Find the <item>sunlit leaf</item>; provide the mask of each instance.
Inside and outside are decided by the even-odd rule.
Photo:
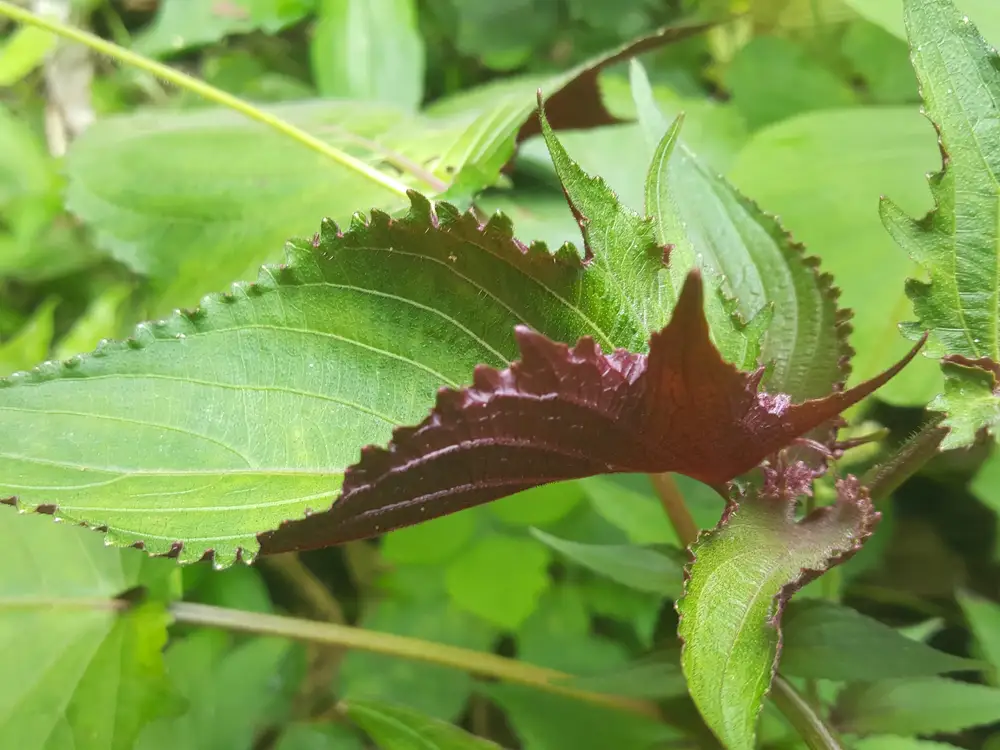
[[[369,735],[380,750],[500,750],[500,745],[472,735],[453,725],[402,706],[373,701],[364,701],[355,699],[347,702],[344,708],[349,718]]]

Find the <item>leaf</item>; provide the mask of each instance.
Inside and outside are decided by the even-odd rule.
[[[259,28],[271,34],[303,18],[311,8],[312,0],[228,0],[224,2],[190,4],[181,0],[169,0],[159,4],[157,15],[150,26],[134,40],[137,52],[151,56],[166,56],[217,42],[230,35],[247,33]]]
[[[287,640],[275,638],[253,638],[231,648],[229,635],[218,631],[203,630],[171,644],[166,654],[167,671],[172,683],[187,701],[188,711],[177,718],[159,720],[148,725],[135,744],[135,750],[174,750],[181,747],[191,750],[251,750],[258,732],[287,712],[297,684],[288,679],[287,667],[297,648]]]
[[[817,509],[797,523],[794,514],[796,498],[774,490],[759,493],[755,490],[732,505],[715,531],[701,535],[691,549],[694,561],[689,570],[684,596],[676,603],[681,620],[678,632],[683,641],[682,664],[692,698],[706,722],[728,750],[747,750],[754,747],[755,727],[765,693],[769,689],[780,647],[780,621],[787,600],[798,588],[858,550],[879,519],[866,493],[855,478],[848,478],[837,483],[838,495],[835,504]]]
[[[198,310],[175,314],[168,321],[140,325],[130,341],[102,346],[97,353],[17,377],[0,386],[0,402],[10,428],[0,432],[0,498],[17,495],[26,509],[58,505],[58,516],[108,529],[108,538],[120,546],[141,541],[154,555],[178,550],[181,561],[196,561],[211,549],[219,566],[254,557],[259,547],[256,535],[311,510],[324,510],[336,499],[343,471],[357,460],[359,446],[389,441],[392,426],[421,420],[440,385],[466,383],[478,362],[504,366],[515,354],[513,326],[526,323],[557,339],[572,341],[589,332],[610,346],[643,347],[649,334],[618,314],[625,300],[607,295],[611,285],[599,269],[584,269],[572,247],[551,255],[542,245],[527,248],[512,237],[509,221],[499,215],[481,227],[474,216],[414,195],[411,213],[396,221],[377,211],[367,225],[358,219],[347,233],[326,222],[316,247],[303,241],[289,246],[287,266],[265,268],[256,284],[237,285],[232,294],[207,297]]]
[[[153,277],[159,314],[187,304],[233,280],[254,274],[261,263],[277,260],[286,237],[310,235],[321,218],[349,222],[355,211],[373,208],[393,212],[407,209],[407,199],[335,163],[287,137],[226,109],[202,108],[181,112],[149,111],[100,119],[74,142],[67,157],[66,207],[94,230],[98,245],[136,272]],[[418,116],[390,104],[312,100],[264,108],[270,113],[420,189],[438,191],[450,185],[457,201],[495,183],[519,142],[540,130],[534,115],[537,89],[542,88],[554,129],[583,128],[619,121],[604,108],[596,83],[599,70],[633,54],[698,33],[703,25],[664,29],[589,60],[564,73],[506,80],[436,104],[434,109]],[[191,23],[201,29],[211,28],[189,13]],[[185,7],[167,2],[165,9]]]
[[[996,436],[997,424],[1000,420],[1000,364],[987,357],[975,360],[958,355],[950,355],[942,358],[942,367],[945,377],[944,392],[928,405],[929,409],[945,412],[947,416],[942,423],[949,431],[940,444],[941,451],[969,446],[975,441],[981,430]]]
[[[779,216],[786,227],[817,256],[841,286],[840,304],[853,310],[851,343],[856,352],[850,363],[854,376],[866,379],[905,352],[907,344],[899,336],[898,323],[907,317],[903,280],[917,268],[893,242],[879,220],[876,208],[880,194],[892,195],[913,214],[927,209],[931,203],[923,176],[935,165],[933,128],[911,108],[878,107],[808,113],[756,132],[740,154],[729,176],[738,189]],[[879,398],[895,404],[922,406],[940,390],[940,372],[936,364],[922,357],[879,393]]]
[[[417,10],[414,0],[320,0],[318,20],[313,31],[310,50],[314,79],[321,94],[328,97],[386,102],[414,110],[422,101],[424,76],[424,56],[423,41],[417,28]]]
[[[381,750],[501,750],[499,745],[470,734],[448,723],[404,707],[381,702],[351,700],[343,707],[350,719],[364,730]]]
[[[845,732],[864,735],[881,733],[906,735],[921,734],[954,733],[969,728],[989,724],[1000,720],[1000,689],[935,677],[926,677],[850,685],[840,694],[832,716],[835,725]]]
[[[123,284],[109,287],[94,298],[84,313],[74,323],[71,329],[60,338],[54,350],[54,359],[66,359],[81,351],[91,350],[103,339],[119,335],[125,315],[123,309],[132,290]],[[27,369],[39,361],[42,357],[35,356],[33,360],[16,369]]]
[[[551,588],[542,596],[533,612],[519,627],[516,634],[517,658],[522,661],[570,674],[591,674],[619,667],[628,660],[628,654],[620,642],[592,633],[591,620],[579,587],[572,585],[559,585]]]
[[[904,5],[912,60],[919,81],[927,115],[939,132],[944,168],[929,180],[936,208],[921,221],[912,220],[898,207],[886,199],[880,208],[884,224],[895,240],[929,276],[929,282],[909,280],[906,288],[919,321],[904,328],[912,338],[929,328],[928,356],[960,355],[972,359],[986,357],[1000,361],[1000,325],[998,315],[1000,288],[996,272],[1000,242],[1000,146],[1000,57],[979,35],[974,25],[948,0],[907,0]]]
[[[993,666],[993,684],[1000,682],[1000,604],[968,592],[958,591],[957,598],[977,644],[979,654]]]
[[[819,57],[810,54],[810,50],[788,39],[774,36],[757,36],[740,49],[728,66],[724,79],[735,106],[743,115],[750,129],[754,130],[804,112],[817,109],[847,107],[857,103],[856,96],[849,86],[830,70],[823,66]]]
[[[547,571],[551,556],[546,548],[527,539],[495,535],[483,538],[451,562],[446,572],[447,590],[456,605],[503,629],[516,630],[535,609],[541,596],[552,584]]]
[[[847,343],[849,313],[837,307],[838,292],[829,275],[818,272],[819,259],[805,256],[803,245],[795,242],[774,216],[768,215],[707,166],[680,140],[680,119],[667,129],[641,66],[634,62],[630,74],[640,120],[648,134],[659,140],[646,181],[646,209],[654,218],[659,242],[672,245],[671,264],[687,268],[696,264],[724,278],[723,289],[744,321],[770,314],[761,347],[761,357],[771,368],[765,386],[800,399],[821,397],[846,379],[851,350]]]
[[[432,520],[425,523],[396,530],[384,536],[381,547],[382,556],[390,562],[403,565],[424,564],[440,564],[451,560],[468,545],[475,533],[478,525],[476,515],[469,513],[457,513]]]
[[[589,176],[571,159],[550,128],[544,114],[540,112],[542,131],[556,171],[573,213],[582,231],[586,262],[601,266],[608,278],[625,291],[630,306],[622,311],[639,321],[651,331],[664,325],[667,313],[677,302],[680,288],[691,268],[675,259],[667,262],[671,252],[666,242],[658,238],[654,221],[641,216],[623,205],[602,179]],[[707,313],[712,331],[726,360],[744,369],[751,369],[757,362],[763,318],[756,318],[755,324],[745,325],[735,319],[714,294],[710,296]]]
[[[868,94],[875,104],[904,104],[920,100],[914,70],[909,61],[909,51],[905,41],[898,39],[879,26],[859,18],[850,24],[845,32],[842,44],[842,51],[859,77],[863,79]]]
[[[677,651],[655,654],[614,671],[603,674],[572,678],[564,683],[570,688],[639,699],[655,699],[659,700],[684,696],[687,692],[687,684],[679,663]]]
[[[469,674],[459,670],[364,651],[349,651],[343,659],[336,688],[338,696],[350,703],[361,700],[388,701],[443,720],[454,720],[461,714],[468,701],[473,682]],[[495,638],[495,632],[482,621],[462,612],[441,596],[420,600],[393,596],[382,600],[363,616],[360,624],[366,629],[416,638],[427,641],[481,651],[489,651]]]
[[[37,518],[17,519],[7,516],[0,525],[0,564],[5,572],[0,582],[0,637],[4,644],[0,657],[0,673],[7,675],[0,690],[0,746],[30,750],[70,747],[80,750],[130,750],[142,727],[157,717],[176,712],[176,701],[165,679],[161,651],[167,639],[168,617],[162,605],[152,602],[124,611],[112,599],[143,582],[143,558],[137,552],[106,550],[98,537],[78,529],[46,523]]]
[[[481,686],[480,690],[504,710],[509,724],[521,742],[524,750],[620,750],[646,750],[674,734],[672,730],[648,717],[627,714],[615,709],[584,703],[557,695],[539,692],[519,685],[495,683]]]
[[[274,750],[364,750],[363,740],[352,729],[341,724],[313,724],[299,723],[290,725],[284,729],[274,746]]]
[[[683,586],[682,575],[683,564],[651,549],[628,545],[601,545],[585,544],[555,537],[538,529],[532,529],[532,535],[572,561],[611,580],[638,591],[657,593],[670,598],[679,597]]]
[[[4,376],[30,367],[47,356],[51,345],[54,329],[54,313],[59,301],[55,298],[50,298],[42,303],[35,311],[32,316],[18,331],[15,336],[0,344],[0,376]]]
[[[387,449],[369,446],[346,474],[342,496],[328,512],[286,525],[263,540],[267,552],[326,545],[368,536],[481,504],[544,483],[606,473],[675,471],[715,486],[733,479],[875,390],[909,361],[918,350],[875,379],[821,399],[792,404],[785,394],[775,396],[756,392],[764,370],[748,375],[725,363],[709,339],[699,275],[694,271],[688,278],[669,325],[651,337],[648,356],[619,350],[605,356],[590,337],[582,339],[572,350],[524,327],[516,328],[523,359],[502,372],[483,365],[476,368],[473,386],[462,390],[442,389],[433,412],[418,427],[397,428]]]
[[[620,481],[621,477],[612,475],[591,477],[580,482],[586,493],[594,510],[611,524],[624,531],[632,545],[667,544],[681,546],[677,535],[647,480],[647,492],[642,492]]]
[[[783,632],[780,664],[783,674],[800,677],[840,681],[870,681],[893,678],[919,677],[957,671],[978,670],[981,665],[974,661],[947,654],[905,636],[889,626],[846,607],[822,600],[804,600],[791,604],[783,618]]]
[[[940,742],[890,735],[874,735],[855,741],[852,746],[858,750],[951,750],[957,746]]]
[[[583,490],[578,482],[570,482],[541,486],[515,494],[492,503],[489,507],[492,514],[506,524],[513,526],[547,526],[559,521],[572,511],[585,498]]]
[[[20,81],[42,64],[46,56],[55,46],[57,39],[52,33],[32,26],[22,26],[17,28],[6,38],[0,51],[0,86],[9,87]]]
[[[908,38],[904,21],[904,0],[845,0],[846,4],[859,14],[903,40]],[[992,0],[961,0],[961,8],[976,20],[984,36],[994,45],[1000,44],[1000,10]]]

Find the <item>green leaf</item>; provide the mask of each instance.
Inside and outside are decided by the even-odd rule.
[[[678,633],[683,640],[682,661],[691,696],[709,727],[730,750],[749,750],[754,747],[755,725],[776,666],[780,621],[785,602],[802,584],[856,551],[870,534],[879,517],[856,479],[839,481],[837,504],[821,508],[797,523],[794,517],[794,499],[753,491],[728,510],[716,531],[701,535],[691,549],[694,561],[689,570],[684,594],[677,604],[680,621]]]
[[[424,55],[423,42],[417,27],[417,10],[415,0],[320,0],[318,20],[313,30],[310,48],[313,74],[318,89],[323,96],[383,102],[414,110],[422,102],[424,77]]]
[[[743,115],[750,129],[754,130],[804,112],[817,109],[847,107],[856,103],[856,97],[850,87],[827,67],[805,47],[782,37],[758,36],[741,48],[729,65],[724,79],[735,106]]]
[[[155,555],[182,545],[180,560],[195,561],[211,550],[219,567],[257,555],[259,534],[313,510],[326,510],[336,498],[345,468],[355,462],[361,445],[387,443],[393,426],[419,422],[440,386],[466,383],[477,363],[505,366],[514,354],[514,325],[523,322],[559,341],[575,341],[584,334],[594,335],[605,348],[644,349],[650,332],[619,312],[629,304],[600,266],[583,267],[573,247],[551,254],[541,245],[526,249],[513,238],[509,222],[500,215],[481,227],[475,217],[413,195],[411,213],[396,221],[377,211],[366,225],[359,218],[345,234],[327,221],[316,246],[304,241],[289,245],[287,266],[264,268],[257,283],[236,285],[232,294],[209,296],[198,310],[178,313],[166,321],[140,325],[131,340],[100,347],[96,353],[0,382],[0,408],[7,410],[9,429],[0,432],[0,497],[17,496],[24,509],[57,504],[57,516],[107,528],[109,540],[122,546],[140,541]],[[371,388],[373,378],[392,387]]]
[[[274,750],[364,750],[363,740],[350,728],[340,724],[311,724],[299,723],[287,726],[282,732],[274,746]]]
[[[856,734],[874,734],[881,733],[906,735],[919,734],[952,733],[1000,721],[1000,689],[941,678],[928,677],[850,685],[840,694],[833,715],[834,723],[843,731]]]
[[[859,19],[848,26],[842,41],[842,51],[864,83],[868,94],[876,104],[901,104],[919,101],[919,95],[915,75],[909,60],[909,51],[905,41],[895,37],[878,25]]]
[[[370,736],[380,750],[501,750],[499,745],[467,733],[455,726],[405,707],[380,702],[352,700],[346,704],[345,709],[348,716]]]
[[[783,619],[783,635],[780,665],[783,673],[793,676],[840,681],[870,681],[893,678],[918,677],[981,668],[977,662],[948,654],[906,637],[894,629],[844,606],[820,600],[804,600],[791,604]]]
[[[616,750],[647,750],[674,734],[672,730],[650,718],[626,713],[614,709],[582,703],[562,696],[539,692],[522,686],[509,684],[482,685],[481,690],[505,711],[510,726],[521,741],[523,750]]]
[[[929,329],[928,356],[960,355],[973,359],[985,357],[1000,361],[1000,282],[995,271],[1000,259],[1000,187],[1000,71],[998,54],[981,38],[974,25],[948,0],[908,0],[903,4],[914,64],[928,116],[940,133],[944,168],[929,181],[936,208],[921,221],[913,221],[896,205],[885,199],[880,210],[887,230],[929,277],[929,282],[909,280],[906,287],[918,321],[903,329],[912,339]]]
[[[808,113],[757,132],[741,153],[729,176],[739,189],[782,218],[782,223],[819,258],[841,285],[840,304],[853,310],[851,344],[857,353],[850,361],[855,378],[869,378],[907,350],[907,343],[900,338],[897,324],[907,316],[903,282],[916,268],[886,234],[876,212],[880,194],[892,195],[909,213],[919,213],[932,205],[923,176],[935,165],[934,131],[914,109],[882,107]],[[919,357],[902,375],[879,392],[879,398],[895,404],[924,406],[940,389],[940,373],[934,362]],[[879,274],[869,272],[877,266]]]
[[[857,750],[952,750],[957,747],[951,744],[908,737],[889,735],[876,735],[857,740],[852,746]]]
[[[389,701],[444,720],[454,720],[461,714],[469,698],[473,682],[469,674],[459,670],[362,651],[351,651],[345,656],[341,665],[337,687],[337,694],[349,703],[359,700]],[[444,598],[436,597],[423,600],[406,599],[397,596],[382,600],[362,618],[361,625],[370,630],[391,633],[454,646],[482,651],[489,651],[496,634],[485,623],[458,610]]]
[[[631,543],[636,545],[665,544],[680,545],[677,535],[665,514],[661,503],[653,494],[652,488],[646,479],[646,491],[641,491],[623,483],[620,477],[612,475],[590,477],[580,482],[594,509],[603,518],[626,533]]]
[[[97,120],[72,146],[67,158],[67,207],[94,230],[99,245],[134,270],[154,278],[158,313],[194,303],[200,296],[255,272],[261,263],[276,260],[286,237],[311,235],[322,217],[346,223],[355,211],[376,208],[394,212],[406,209],[406,199],[284,136],[225,109],[201,108],[180,112],[148,111]],[[456,199],[467,200],[470,195],[494,183],[514,153],[516,143],[538,131],[533,116],[538,88],[543,91],[557,127],[586,127],[615,121],[602,105],[596,83],[597,71],[639,48],[645,49],[696,33],[699,26],[664,30],[586,61],[562,74],[502,80],[438,103],[420,116],[386,103],[310,100],[266,108],[270,113],[424,191],[450,185]],[[207,253],[214,260],[208,268],[203,261]],[[195,13],[191,24],[203,28]]]
[[[656,105],[642,66],[632,63],[632,84],[641,123],[652,138],[659,139],[646,182],[646,209],[654,218],[659,242],[672,245],[671,267],[696,264],[724,277],[723,291],[734,299],[734,307],[744,320],[769,319],[761,348],[761,360],[773,367],[766,382],[772,390],[790,394],[795,399],[815,398],[828,393],[833,385],[846,380],[847,360],[852,353],[847,344],[847,313],[837,308],[838,293],[829,275],[818,272],[818,260],[805,256],[802,245],[795,243],[774,217],[764,213],[723,178],[703,164],[679,138],[680,120],[668,129]]]
[[[993,676],[994,685],[1000,682],[1000,605],[995,602],[967,592],[959,591],[957,598],[977,644],[979,654],[992,665],[994,671]]]
[[[57,527],[38,518],[16,519],[8,515],[0,525],[0,564],[5,572],[0,581],[0,637],[5,645],[0,654],[0,673],[7,676],[0,687],[0,746],[30,750],[53,750],[70,746],[78,750],[130,750],[143,726],[160,716],[176,712],[176,702],[165,679],[161,651],[167,639],[168,616],[161,605],[153,602],[122,612],[111,599],[141,583],[143,559],[139,552],[106,550],[98,536],[77,528]]]
[[[677,650],[660,654],[654,654],[608,673],[573,678],[567,681],[566,685],[577,689],[639,699],[655,699],[659,700],[680,697],[687,693],[687,683],[680,666]]]
[[[34,364],[45,359],[51,346],[54,328],[54,313],[59,301],[55,298],[50,298],[42,303],[30,318],[12,338],[0,343],[0,376],[6,376],[12,373],[29,368]]]
[[[554,166],[583,232],[585,259],[591,259],[614,285],[623,291],[628,301],[621,309],[622,316],[649,330],[657,330],[666,324],[694,258],[687,264],[672,255],[668,266],[666,245],[658,236],[654,220],[639,215],[621,203],[602,178],[589,176],[569,156],[550,128],[545,116],[541,114],[542,129]],[[724,359],[744,369],[752,369],[757,363],[763,319],[759,318],[752,325],[745,325],[736,320],[725,307],[720,296],[708,294],[706,314],[713,337]]]
[[[473,512],[464,512],[436,518],[421,524],[395,530],[383,537],[381,548],[382,555],[391,562],[404,565],[423,564],[441,564],[454,558],[472,540],[478,525],[478,516]]]
[[[488,505],[490,512],[506,524],[513,526],[547,526],[559,521],[572,511],[586,497],[579,481],[572,481],[539,486],[501,499]]]
[[[204,630],[173,643],[166,653],[167,672],[171,682],[187,701],[188,711],[175,719],[161,719],[147,726],[135,745],[135,750],[173,750],[180,747],[196,750],[251,750],[258,732],[287,713],[297,682],[289,679],[288,666],[296,648],[287,640],[272,638],[253,638],[231,649],[229,635],[218,631]]]
[[[670,598],[679,597],[683,586],[683,564],[652,549],[628,545],[601,545],[585,544],[559,538],[537,529],[532,529],[532,534],[537,538],[572,561],[598,574],[638,591],[657,593]]]
[[[32,26],[22,26],[15,29],[6,39],[0,51],[0,86],[7,87],[20,81],[42,64],[46,56],[55,46],[57,39],[52,33]]]
[[[1000,420],[1000,384],[997,379],[1000,370],[994,361],[988,358],[973,360],[962,357],[946,357],[942,362],[942,370],[945,377],[944,392],[932,401],[927,408],[947,413],[943,425],[950,430],[941,443],[942,450],[965,447],[973,444],[981,430],[986,430],[995,436],[997,424]]]
[[[451,562],[446,572],[448,592],[457,606],[507,630],[516,630],[535,609],[541,596],[552,584],[547,571],[551,556],[545,547],[529,539],[492,535],[483,538]]]
[[[526,619],[517,632],[517,655],[519,660],[571,674],[584,674],[600,672],[623,665],[629,658],[623,646],[616,641],[591,633],[591,621],[580,591],[577,586],[563,585],[551,589],[543,596],[534,612]]]
[[[59,339],[54,351],[54,359],[66,359],[81,351],[93,350],[102,339],[115,337],[120,335],[125,314],[123,309],[132,290],[129,286],[122,284],[109,287],[92,301],[82,316],[75,321],[72,328]],[[41,358],[37,357],[32,361],[23,365],[17,369],[26,369],[36,363]]]
[[[230,35],[243,34],[259,29],[273,33],[303,18],[313,5],[312,0],[230,0],[224,3],[197,3],[192,5],[176,0],[159,3],[157,15],[150,26],[135,39],[134,48],[143,54],[153,56],[166,56],[217,42]]]
[[[907,40],[907,34],[904,19],[904,0],[845,0],[845,2],[859,14],[888,31],[900,39]],[[994,45],[1000,44],[1000,8],[991,0],[961,0],[961,10],[977,20],[977,24],[987,40]]]

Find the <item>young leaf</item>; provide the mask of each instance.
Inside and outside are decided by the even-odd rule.
[[[836,504],[818,509],[797,523],[795,519],[795,496],[754,490],[728,509],[716,530],[702,535],[692,548],[693,559],[684,595],[676,604],[680,616],[679,635],[683,639],[682,664],[692,697],[706,722],[729,750],[749,750],[754,747],[755,727],[760,709],[776,668],[781,639],[780,622],[785,604],[794,591],[829,568],[855,553],[871,533],[879,517],[858,481],[852,477],[838,482]]]
[[[970,360],[1000,361],[1000,279],[995,271],[1000,259],[1000,59],[972,24],[949,0],[905,0],[905,19],[912,49],[911,58],[919,80],[927,114],[939,132],[943,167],[929,182],[937,208],[920,221],[914,221],[888,200],[882,203],[882,218],[891,235],[927,273],[930,282],[910,280],[906,286],[919,322],[904,329],[913,336],[929,328],[929,356],[956,356]],[[964,418],[971,416],[961,403],[947,404]],[[969,438],[951,435],[949,447],[967,443]]]
[[[461,390],[443,389],[431,414],[416,427],[397,428],[387,449],[369,446],[345,477],[343,495],[328,512],[287,524],[261,538],[267,552],[327,545],[369,536],[484,503],[544,483],[607,473],[676,471],[714,486],[728,482],[869,394],[899,371],[918,351],[873,380],[822,398],[793,405],[786,395],[757,393],[763,369],[747,374],[724,362],[710,341],[699,274],[692,272],[685,284],[669,324],[651,337],[648,356],[619,350],[603,355],[592,338],[584,338],[572,349],[520,326],[516,331],[523,358],[502,372],[486,366],[476,367],[473,386]]]
[[[381,750],[501,750],[499,745],[468,733],[448,723],[401,706],[371,701],[350,700],[340,706],[349,718],[366,732]]]
[[[6,675],[0,693],[0,747],[27,750],[69,746],[80,750],[131,750],[141,729],[155,718],[173,713],[180,707],[166,680],[161,651],[166,642],[169,618],[161,605],[153,602],[123,612],[111,599],[143,582],[142,557],[134,551],[107,551],[98,537],[78,529],[54,526],[37,518],[17,519],[8,516],[0,526],[0,628],[0,674]]]
[[[664,554],[644,547],[627,545],[601,545],[585,544],[559,538],[537,529],[531,529],[534,536],[569,559],[594,572],[638,591],[657,593],[670,598],[675,598],[680,595],[682,588],[682,565]]]
[[[965,729],[1000,721],[1000,689],[986,686],[932,677],[849,685],[840,695],[832,716],[834,723],[844,732],[863,735],[880,733],[909,735],[959,732]]]
[[[830,275],[818,272],[819,260],[805,255],[803,245],[796,243],[778,221],[738,192],[726,179],[711,170],[680,140],[680,119],[669,128],[659,111],[642,66],[633,60],[631,71],[632,89],[643,130],[659,139],[646,181],[646,210],[654,219],[658,242],[671,245],[671,274],[676,274],[697,265],[722,278],[724,292],[732,297],[737,313],[747,321],[773,308],[761,346],[761,359],[772,368],[764,381],[767,387],[799,399],[820,397],[846,380],[851,349],[847,344],[849,311],[838,309],[839,290],[834,287]]]
[[[889,626],[846,607],[822,600],[806,600],[792,604],[783,618],[781,665],[782,673],[793,676],[840,681],[871,681],[885,679],[927,676],[950,672],[981,669],[980,663],[938,651],[918,641],[908,638]]]

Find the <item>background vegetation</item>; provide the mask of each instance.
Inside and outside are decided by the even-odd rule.
[[[105,550],[99,534],[0,513],[0,745],[25,748],[114,747],[249,750],[355,750],[370,742],[344,714],[364,728],[366,701],[386,702],[456,724],[511,749],[574,750],[715,744],[689,701],[675,659],[680,564],[653,570],[595,573],[584,555],[558,551],[546,536],[593,544],[679,546],[647,477],[630,475],[549,486],[368,541],[216,571],[206,561],[181,567],[134,550]],[[924,175],[941,165],[933,129],[921,114],[898,3],[867,0],[506,0],[85,0],[38,3],[129,49],[160,60],[246,100],[272,105],[290,122],[378,167],[403,163],[402,177],[421,189],[433,188],[470,161],[470,127],[497,128],[497,102],[510,96],[509,128],[527,120],[535,87],[617,45],[679,19],[736,17],[710,30],[642,56],[657,102],[667,117],[685,112],[684,138],[701,158],[783,222],[839,281],[843,305],[853,309],[854,378],[870,377],[907,351],[896,325],[913,317],[903,281],[917,269],[881,227],[878,196],[889,195],[910,215],[921,215],[933,205]],[[4,24],[0,75],[0,376],[124,337],[138,321],[164,315],[280,259],[286,238],[312,236],[325,216],[347,225],[355,211],[401,209],[404,200],[280,136],[135,67],[115,65],[35,29]],[[1000,572],[997,564],[1000,458],[981,447],[944,454],[894,493],[878,533],[862,554],[805,590],[802,597],[842,603],[946,654],[1000,662]],[[466,670],[279,637],[267,620],[216,622],[198,604],[262,614],[289,614],[513,657],[551,671],[620,680],[578,686],[666,701],[668,724],[523,685],[476,680]],[[844,728],[871,735],[866,746],[917,747],[917,734],[973,749],[1000,744],[1000,708],[995,696],[946,687],[996,681],[996,675],[946,660],[928,672],[968,667],[952,682],[918,673],[897,693],[863,694],[840,706]],[[475,203],[482,212],[507,212],[522,240],[580,241],[541,139],[535,135]],[[638,123],[628,122],[560,133],[567,150],[588,172],[604,176],[626,205],[641,211],[648,152]],[[943,383],[936,363],[920,359],[851,417],[858,433],[886,427],[890,445],[908,436]],[[891,650],[865,626],[839,646],[813,629],[786,643],[786,660],[826,649],[833,664],[850,648],[859,665]],[[628,121],[635,115],[624,62],[601,73],[600,90],[607,110]],[[74,603],[113,595],[141,584],[154,593],[124,619]],[[723,502],[703,485],[677,479],[700,527],[716,525]],[[758,739],[767,747],[799,745],[798,736],[769,704]],[[989,41],[1000,44],[1000,6],[985,0],[961,2]],[[65,608],[28,612],[2,602],[26,595],[65,601]],[[147,643],[140,622],[174,618],[167,643]],[[813,700],[827,703],[846,679],[803,683]],[[849,457],[859,471],[872,463],[879,448],[870,446]]]

